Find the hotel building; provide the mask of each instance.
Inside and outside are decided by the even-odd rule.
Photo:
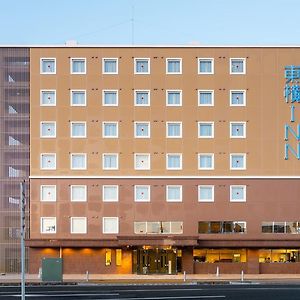
[[[221,273],[300,273],[300,190],[299,179],[300,137],[298,99],[300,103],[299,68],[290,67],[300,63],[300,49],[296,47],[118,46],[107,47],[66,46],[28,47],[30,62],[30,86],[30,222],[27,244],[29,251],[29,272],[38,273],[43,257],[62,257],[64,273],[130,273],[147,274],[156,273],[177,274],[185,271],[189,273],[215,273],[218,266]],[[3,165],[9,162],[3,145]],[[17,126],[23,133],[27,127],[21,124]],[[23,121],[29,116],[24,112]]]

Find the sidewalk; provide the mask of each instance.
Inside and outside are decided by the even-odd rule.
[[[202,283],[209,282],[213,283],[224,282],[241,282],[241,274],[220,274],[217,278],[216,274],[186,274],[186,281],[184,281],[184,275],[147,275],[125,274],[89,274],[88,281],[86,274],[65,274],[63,277],[63,282],[82,282],[115,284],[122,283],[134,284],[141,283],[185,283]],[[244,274],[244,281],[259,282],[274,282],[278,283],[282,282],[287,283],[287,282],[300,283],[300,274]],[[7,274],[5,275],[0,275],[0,283],[4,284],[15,283],[20,283],[20,274]],[[26,283],[39,283],[42,281],[37,274],[26,274]]]

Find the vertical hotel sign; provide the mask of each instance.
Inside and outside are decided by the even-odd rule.
[[[290,124],[285,124],[284,128],[285,142],[285,160],[289,160],[289,153],[294,156],[300,161],[300,123],[295,124],[295,111],[296,107],[295,104],[300,103],[300,83],[299,85],[300,77],[300,66],[285,66],[285,84],[284,95],[286,103],[290,105]],[[290,135],[295,142],[296,140],[296,146],[291,146],[290,141]]]

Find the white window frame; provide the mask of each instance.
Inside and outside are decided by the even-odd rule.
[[[247,122],[243,121],[231,121],[230,124],[230,138],[237,139],[241,139],[246,138],[246,126]],[[232,133],[232,125],[236,125],[234,124],[243,125],[243,136],[233,136]]]
[[[198,74],[201,75],[209,75],[214,74],[214,58],[208,58],[200,57],[202,58],[198,58]],[[211,61],[212,71],[210,72],[200,72],[200,63],[201,59],[203,61]]]
[[[198,121],[198,138],[203,139],[213,139],[214,137],[214,122],[212,121]],[[210,136],[201,136],[200,133],[200,125],[202,124],[211,124],[212,126],[212,135]]]
[[[119,232],[119,217],[103,217],[102,220],[102,233],[105,234],[118,234]],[[105,227],[104,229],[105,225],[104,227],[105,221],[105,219],[113,219],[117,220],[117,227],[118,227],[116,232],[106,232],[104,231]]]
[[[239,89],[241,90],[231,90],[229,91],[230,95],[229,93],[230,106],[237,107],[242,107],[246,106],[246,90]],[[236,92],[243,93],[244,103],[242,104],[232,104],[232,93],[233,93]]]
[[[246,153],[230,153],[230,170],[234,170],[232,171],[239,170],[246,170]],[[232,168],[232,156],[236,156],[234,155],[240,155],[244,157],[244,167],[242,168]]]
[[[150,153],[134,153],[134,169],[140,171],[146,170],[150,170],[151,168],[151,157]],[[148,156],[149,164],[149,168],[144,169],[138,168],[136,166],[136,157],[139,155],[143,155]]]
[[[43,202],[56,202],[57,198],[56,195],[57,197],[56,189],[56,185],[40,185],[40,201]],[[49,187],[54,188],[54,200],[47,200],[43,199],[43,189],[44,187],[48,187],[49,189]]]
[[[183,197],[182,196],[182,185],[166,185],[166,201],[169,202],[182,202]],[[180,196],[179,200],[169,199],[168,194],[169,187],[170,188],[179,188],[180,190]]]
[[[230,202],[246,202],[247,197],[246,194],[246,185],[230,185]],[[234,190],[232,189],[236,187],[237,188],[243,188],[243,190],[244,198],[239,200],[237,200],[233,199],[232,195],[233,195],[232,191]]]
[[[139,90],[134,90],[134,106],[139,106],[141,107],[150,106],[150,90],[143,90],[137,89]],[[139,92],[143,92],[148,94],[148,104],[137,104],[136,101],[137,99],[136,94]]]
[[[102,201],[105,202],[118,202],[119,200],[119,186],[117,185],[103,185],[102,188]],[[118,197],[114,200],[105,200],[104,196],[104,192],[105,188],[112,188],[110,187],[116,188],[117,196]]]
[[[56,66],[57,66],[56,62],[56,58],[50,57],[43,57],[41,58],[40,59],[40,74],[47,75],[55,75],[56,73]],[[42,68],[42,64],[43,60],[54,60],[55,70],[54,72],[43,72]]]
[[[183,166],[182,157],[182,153],[166,153],[166,170],[182,170],[182,164]],[[180,157],[180,167],[178,168],[169,168],[168,165],[168,158],[169,156],[173,156],[175,155],[179,155]]]
[[[118,106],[119,104],[119,93],[117,92],[120,92],[116,89],[105,89],[103,90],[102,91],[102,106],[109,106],[107,107]],[[105,93],[109,93],[110,91],[110,93],[115,92],[116,94],[116,104],[105,104]]]
[[[106,58],[102,58],[102,74],[118,74],[119,68],[118,64],[119,66],[118,58],[114,57],[104,57]],[[105,72],[105,61],[108,60],[116,60],[116,72]]]
[[[70,220],[70,233],[73,234],[87,234],[87,217],[71,217]],[[80,219],[85,221],[85,228],[84,232],[74,232],[73,227],[73,220],[75,220],[76,218],[77,220]]]
[[[82,57],[71,57],[70,60],[70,73],[76,75],[86,74],[87,72],[87,62],[86,58]],[[73,61],[76,60],[83,60],[84,62],[85,67],[85,71],[83,72],[74,72],[73,69]]]
[[[215,165],[214,164],[214,153],[198,153],[198,170],[214,170]],[[204,155],[213,157],[212,158],[212,167],[210,168],[202,167],[201,169],[200,164],[200,157],[203,156],[205,156]]]
[[[172,107],[176,106],[174,107],[182,106],[182,90],[174,89],[170,89],[166,90],[166,106],[170,106]],[[180,96],[180,104],[168,104],[168,94],[171,93],[173,93],[171,92],[175,93],[179,92]]]
[[[87,106],[87,95],[86,90],[78,89],[73,89],[71,90],[70,91],[70,106],[78,107],[82,107]],[[84,92],[84,96],[85,102],[84,104],[74,104],[72,103],[73,95],[74,92]]]
[[[47,139],[52,139],[56,138],[56,121],[41,121],[40,124],[40,138]],[[44,123],[54,124],[54,135],[52,136],[43,136],[42,134],[42,130],[43,124],[46,124]]]
[[[57,226],[56,217],[40,217],[40,233],[43,234],[56,234],[57,232]],[[45,219],[53,219],[55,222],[55,231],[53,232],[44,232],[43,229],[43,220]]]
[[[79,139],[82,138],[86,138],[87,136],[87,128],[86,121],[71,121],[70,124],[70,137],[73,138]],[[84,136],[73,136],[72,133],[72,125],[74,124],[84,124],[85,128],[85,131]]]
[[[134,74],[137,75],[150,74],[150,58],[143,58],[137,57],[139,58],[134,58]],[[138,60],[147,60],[148,62],[148,72],[137,72],[136,69],[136,64]]]
[[[70,201],[73,202],[87,202],[87,186],[85,185],[71,185],[70,188]],[[84,200],[74,200],[73,193],[73,188],[76,187],[83,187],[84,189],[84,196],[85,194]]]
[[[40,106],[56,106],[56,90],[54,89],[41,89],[40,92]],[[54,93],[54,104],[43,104],[43,93],[48,93],[46,92],[50,93]]]
[[[137,202],[150,202],[151,200],[151,186],[149,185],[135,185],[134,188],[134,201]],[[148,190],[148,199],[142,200],[138,200],[137,197],[137,190],[139,187],[143,188],[147,188]]]
[[[229,69],[231,75],[241,75],[246,74],[246,58],[238,58],[234,57],[236,58],[230,58]],[[243,72],[232,72],[231,65],[232,67],[232,61],[234,60],[242,60],[243,62]]]
[[[87,153],[70,153],[70,169],[73,170],[87,170]],[[85,168],[73,168],[72,165],[72,160],[73,156],[75,156],[76,155],[83,155],[85,159]]]
[[[214,185],[198,185],[198,202],[200,202],[209,203],[214,202]],[[200,192],[201,188],[211,188],[212,190],[212,199],[201,199],[200,197],[201,193]]]
[[[175,139],[182,138],[182,122],[180,121],[167,121],[166,124],[166,138]],[[180,136],[169,136],[168,133],[168,125],[171,124],[179,124],[180,126]]]
[[[115,139],[119,137],[119,130],[118,121],[103,121],[102,124],[102,138],[111,139]],[[116,136],[105,136],[105,124],[116,124]]]
[[[206,90],[198,89],[198,106],[209,107],[215,106],[214,105],[214,90]],[[200,104],[200,94],[202,93],[211,93],[212,97],[212,104]]]
[[[102,153],[102,169],[105,170],[118,170],[119,168],[119,153]],[[105,168],[104,159],[105,155],[115,155],[116,157],[116,168]]]
[[[40,156],[40,169],[43,170],[56,170],[56,153],[41,153]],[[42,165],[42,159],[43,155],[53,155],[54,157],[54,167],[52,168],[43,168]]]
[[[173,57],[169,57],[167,58],[166,59],[166,74],[173,75],[182,74],[182,58]],[[169,60],[179,60],[180,64],[180,71],[178,72],[168,72],[168,64]]]
[[[151,134],[150,130],[151,130],[150,122],[148,121],[135,121],[134,124],[134,137],[140,139],[146,138],[150,138]],[[147,124],[148,126],[148,135],[146,136],[137,136],[137,127],[135,127],[139,124]]]

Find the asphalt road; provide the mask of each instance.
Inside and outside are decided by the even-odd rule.
[[[218,285],[206,284],[172,285],[173,284],[161,285],[152,285],[148,284],[144,285],[86,285],[41,286],[30,286],[26,287],[26,299],[39,299],[43,300],[73,299],[77,300],[82,299],[106,300],[113,299],[136,300],[142,299],[151,300],[177,300],[181,299],[186,300],[196,299],[205,300],[259,300],[300,300],[300,285],[296,284],[279,284],[275,285],[267,284],[216,284]],[[8,299],[20,299],[20,287],[12,286],[0,286],[0,300]]]

